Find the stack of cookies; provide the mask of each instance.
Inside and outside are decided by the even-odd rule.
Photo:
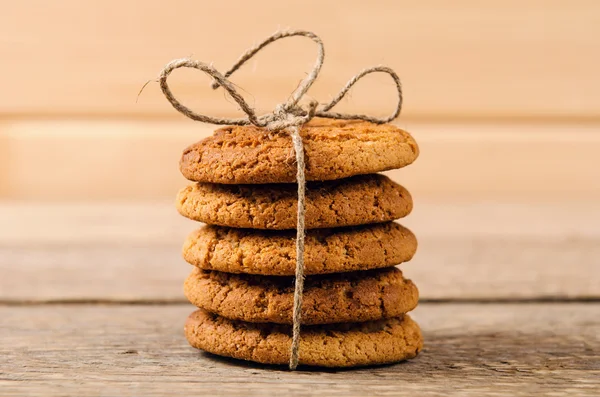
[[[360,366],[395,362],[415,357],[423,346],[419,327],[406,313],[415,308],[418,300],[418,288],[394,266],[412,259],[418,244],[411,231],[393,221],[410,214],[413,200],[407,190],[378,172],[406,166],[418,157],[418,146],[409,134],[392,125],[377,125],[370,122],[315,119],[300,129],[305,149],[307,186],[306,195],[305,283],[303,297],[299,363],[306,365],[332,367]],[[186,297],[199,308],[189,316],[185,326],[186,337],[192,346],[215,354],[270,364],[288,364],[290,356],[296,251],[295,247],[297,202],[296,165],[290,136],[286,131],[274,132],[252,126],[233,126],[218,129],[212,136],[184,150],[180,165],[183,175],[195,183],[181,190],[177,198],[178,211],[186,217],[206,224],[188,236],[183,249],[184,259],[195,267],[184,286]]]

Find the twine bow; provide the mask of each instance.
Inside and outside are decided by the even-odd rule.
[[[301,30],[276,33],[257,45],[247,50],[226,73],[222,74],[211,65],[187,58],[174,60],[165,66],[160,75],[159,81],[162,92],[176,110],[193,120],[220,125],[253,125],[275,131],[287,129],[291,136],[297,164],[298,203],[297,220],[295,286],[293,308],[293,330],[289,366],[293,370],[297,367],[299,359],[299,350],[302,298],[304,279],[305,202],[305,192],[306,188],[305,175],[304,148],[299,129],[314,117],[337,119],[358,119],[379,124],[390,122],[400,114],[402,103],[402,93],[400,79],[392,69],[384,66],[377,66],[365,69],[350,79],[338,94],[328,104],[320,104],[312,99],[305,105],[298,104],[317,78],[324,60],[324,48],[322,40],[312,32]],[[246,62],[268,44],[283,38],[294,36],[308,37],[318,45],[317,59],[313,68],[292,93],[286,102],[278,105],[272,113],[257,116],[255,111],[237,91],[228,78]],[[248,118],[220,118],[199,114],[184,105],[175,98],[167,83],[168,76],[175,70],[182,67],[199,69],[213,78],[212,89],[222,87],[237,103]],[[393,113],[389,117],[379,118],[361,114],[344,114],[330,111],[345,95],[358,80],[371,73],[380,72],[389,74],[395,82],[398,94],[398,103]]]

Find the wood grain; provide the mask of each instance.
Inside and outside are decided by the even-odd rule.
[[[289,393],[298,396],[337,396],[360,395],[385,396],[485,396],[511,395],[596,396],[600,390],[600,304],[457,305],[453,304],[422,304],[413,314],[424,331],[425,349],[417,359],[403,364],[344,371],[322,371],[303,368],[294,374],[279,367],[257,365],[220,358],[199,352],[187,345],[182,333],[183,320],[194,309],[187,305],[161,306],[129,306],[49,305],[25,307],[0,307],[0,315],[3,320],[0,330],[0,385],[3,396],[73,395],[86,396],[111,395],[131,396],[178,395],[253,395],[268,396]]]
[[[416,282],[424,300],[517,300],[600,299],[600,207],[596,204],[527,204],[423,202],[403,222],[415,232],[419,240],[419,249],[414,260],[401,266],[405,274]],[[183,302],[182,283],[192,268],[181,259],[180,251],[185,235],[198,225],[177,215],[171,203],[149,204],[112,204],[0,205],[0,301],[13,303],[24,302],[68,301]]]
[[[323,100],[335,94],[351,76],[369,65],[386,64],[400,73],[406,94],[405,115],[413,119],[461,119],[506,118],[596,120],[600,118],[599,40],[600,34],[600,3],[593,0],[535,0],[453,1],[451,6],[444,0],[417,2],[405,0],[325,2],[314,0],[287,3],[283,8],[273,0],[210,2],[175,0],[167,6],[158,1],[78,0],[5,2],[0,18],[0,55],[10,61],[0,64],[0,73],[6,77],[0,102],[0,117],[136,115],[146,117],[178,117],[165,101],[156,85],[150,85],[136,106],[136,94],[146,80],[155,78],[162,67],[171,60],[191,55],[224,70],[249,46],[283,27],[312,29],[324,38],[327,54],[325,68],[310,95]],[[260,108],[269,109],[288,95],[313,62],[315,49],[308,41],[294,40],[268,49],[233,79]],[[224,99],[222,92],[212,92],[204,75],[182,72],[173,77],[174,90],[185,102],[211,113],[234,114],[236,108]],[[393,94],[389,80],[382,76],[366,79],[342,108],[384,114]]]
[[[0,197],[18,200],[76,201],[173,199],[177,190],[187,183],[178,171],[178,161],[184,148],[212,133],[214,127],[190,121],[141,121],[116,119],[98,121],[48,120],[10,121],[0,122],[0,154],[7,154],[0,158]],[[397,124],[413,134],[420,145],[421,155],[413,165],[389,173],[391,177],[406,186],[419,201],[421,197],[465,198],[474,200],[581,201],[599,202],[600,195],[600,124],[581,125],[569,124],[434,124],[410,122],[401,118]]]

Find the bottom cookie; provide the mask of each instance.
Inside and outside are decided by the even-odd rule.
[[[422,348],[423,342],[419,327],[408,315],[379,321],[315,326],[303,326],[299,350],[299,361],[301,365],[329,367],[347,367],[394,363],[415,357]],[[267,364],[288,364],[291,341],[291,327],[285,325],[245,323],[226,319],[200,309],[192,313],[188,318],[185,325],[185,335],[192,346],[214,354]]]

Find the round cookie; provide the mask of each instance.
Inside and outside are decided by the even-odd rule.
[[[242,228],[265,229],[295,229],[297,213],[297,186],[293,184],[247,185],[228,185],[208,183],[196,183],[180,190],[176,202],[177,209],[182,215],[194,220],[216,225]],[[337,227],[386,222],[406,216],[411,212],[413,203],[408,191],[384,175],[372,174],[325,182],[311,182],[307,184],[305,225],[307,229]]]
[[[400,317],[372,322],[335,324],[322,326],[306,326],[302,328],[299,349],[299,363],[303,365],[327,367],[350,367],[392,363],[413,358],[422,350],[423,342],[419,327],[407,314]],[[204,311],[200,309],[189,316],[185,325],[185,334],[191,346],[219,355],[268,364],[288,364],[291,341],[291,327],[286,325],[246,323],[227,319]]]
[[[258,274],[280,276],[291,276],[295,274],[296,258],[296,230],[277,231],[229,228],[211,225],[206,225],[190,234],[183,245],[183,257],[189,263],[203,269],[235,273]],[[307,231],[305,239],[304,272],[307,275],[357,271],[393,266],[411,260],[417,248],[416,236],[408,229],[395,222],[386,223],[331,229],[314,229]]]
[[[362,322],[397,317],[414,309],[418,301],[418,289],[411,280],[404,279],[400,270],[395,267],[368,271],[306,277],[303,293],[302,324],[326,324],[348,322]],[[204,310],[234,320],[265,323],[292,324],[294,288],[293,278],[287,277],[244,275],[202,270],[196,268],[185,281],[184,288],[185,295],[191,303]]]
[[[411,135],[395,126],[388,124],[379,125],[364,121],[352,120],[314,119],[301,129],[305,152],[306,180],[313,181],[333,180],[357,175],[373,173],[399,168],[409,165],[418,157],[419,149]],[[292,183],[296,181],[296,169],[290,134],[285,131],[274,132],[253,126],[228,126],[219,129],[211,136],[185,149],[180,162],[180,170],[187,179],[195,181],[228,184]]]

